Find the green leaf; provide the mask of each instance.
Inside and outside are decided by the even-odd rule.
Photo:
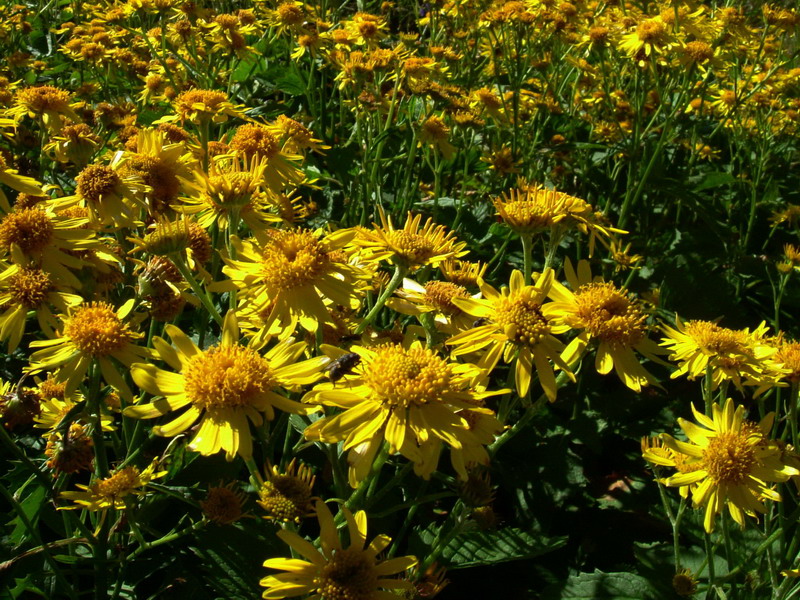
[[[38,521],[38,514],[45,500],[46,494],[45,488],[41,487],[34,487],[31,492],[25,499],[19,503],[25,515],[30,522],[35,528]],[[15,546],[21,543],[26,536],[27,528],[20,517],[18,516],[10,523],[14,524],[14,529],[8,538],[8,541]]]
[[[286,72],[277,79],[275,83],[276,88],[292,96],[299,96],[305,94],[306,88],[305,83],[300,75],[293,72]]]
[[[576,575],[571,575],[565,583],[547,588],[542,596],[543,600],[654,600],[659,597],[658,593],[646,579],[638,575],[626,572],[606,573],[599,571],[592,573],[580,573]]]
[[[567,537],[550,538],[515,527],[507,527],[496,531],[471,531],[459,534],[442,551],[442,560],[453,569],[494,564],[537,557],[555,550],[565,545]]]
[[[699,191],[732,184],[737,181],[735,177],[729,173],[723,172],[712,172],[705,175],[702,180],[695,187],[695,191]]]

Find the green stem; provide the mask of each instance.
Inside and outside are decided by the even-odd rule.
[[[402,282],[403,278],[407,272],[407,268],[397,262],[393,276],[386,288],[362,322],[355,331],[355,335],[361,335],[372,322],[383,307],[385,303],[395,290]]]
[[[378,454],[374,460],[369,474],[345,503],[345,507],[349,509],[356,507],[360,508],[364,504],[369,495],[369,490],[372,489],[373,480],[377,479],[380,472],[389,455],[389,449],[388,445],[384,440]]]
[[[42,549],[41,551],[46,561],[52,570],[54,576],[63,588],[64,592],[71,598],[77,598],[75,591],[71,585],[66,580],[60,570],[58,565],[50,554],[37,529],[29,519],[23,508],[10,492],[0,483],[0,493],[11,506],[34,541]]]
[[[706,561],[708,569],[708,573],[709,585],[706,597],[707,600],[711,599],[715,589],[715,567],[713,547],[712,548],[711,537],[708,533],[704,533],[706,557]]]
[[[523,252],[523,263],[524,285],[531,285],[532,261],[532,233],[528,232],[525,232],[520,234]]]
[[[197,281],[180,253],[172,255],[173,262],[181,274],[188,283],[205,308],[215,321],[221,326],[223,321],[221,316],[213,304],[210,298]]]

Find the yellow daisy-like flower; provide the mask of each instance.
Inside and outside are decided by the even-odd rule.
[[[266,163],[263,172],[263,179],[267,187],[277,194],[287,189],[292,189],[305,182],[305,174],[300,168],[302,161],[302,156],[293,151],[293,145],[287,135],[269,126],[255,123],[248,123],[238,127],[230,141],[230,148],[237,155],[242,157],[246,160],[257,160],[261,163]]]
[[[189,195],[181,198],[181,204],[172,207],[183,213],[196,216],[197,221],[203,228],[208,229],[216,222],[220,228],[227,228],[232,219],[243,221],[252,232],[264,232],[268,222],[281,222],[281,218],[268,210],[272,207],[267,194],[265,175],[267,164],[265,159],[259,160],[254,156],[250,161],[235,159],[222,160],[212,163],[208,173],[201,170],[195,171],[193,180],[186,183],[191,191]],[[237,234],[237,230],[230,233]]]
[[[686,375],[691,379],[703,376],[710,366],[714,390],[725,380],[730,380],[741,390],[743,384],[760,385],[765,374],[775,370],[777,366],[772,359],[777,349],[769,345],[765,339],[767,328],[765,323],[760,324],[752,333],[749,329],[733,330],[722,327],[712,322],[695,320],[684,323],[676,316],[676,328],[662,326],[668,337],[662,339],[661,345],[667,347],[670,351],[669,360],[678,362],[678,369],[671,374],[671,379]]]
[[[356,233],[352,230],[341,230],[324,236],[322,230],[269,230],[261,241],[233,241],[237,252],[237,260],[225,259],[226,265],[223,270],[231,280],[217,285],[219,289],[239,289],[243,304],[252,304],[257,307],[271,306],[271,315],[266,326],[273,321],[281,321],[286,336],[291,335],[298,323],[307,331],[316,331],[321,324],[333,322],[327,305],[337,305],[358,309],[363,272],[348,262],[344,249]]]
[[[224,92],[215,90],[193,89],[181,93],[173,100],[173,107],[177,117],[182,122],[189,121],[196,125],[212,122],[217,123],[225,122],[230,117],[246,118],[241,106],[234,105],[229,100],[228,95]]]
[[[77,186],[74,195],[56,199],[51,203],[55,209],[67,209],[77,205],[88,209],[89,223],[96,229],[104,226],[125,227],[132,227],[141,219],[146,207],[142,197],[147,187],[140,176],[135,174],[125,174],[122,169],[124,165],[123,154],[117,152],[109,165],[94,164],[86,166],[76,178]]]
[[[278,344],[262,356],[255,349],[240,344],[239,329],[235,312],[229,311],[224,320],[221,344],[200,350],[179,328],[168,324],[165,329],[173,343],[173,347],[157,336],[153,342],[158,356],[177,372],[165,371],[153,365],[138,363],[131,367],[132,378],[140,388],[159,398],[151,403],[128,407],[122,412],[125,416],[143,419],[155,418],[185,407],[184,411],[170,422],[153,428],[155,435],[172,437],[182,433],[199,420],[199,427],[188,448],[207,456],[224,450],[227,460],[232,460],[238,454],[247,459],[252,456],[252,436],[248,421],[260,426],[265,418],[273,421],[276,408],[290,413],[305,414],[316,411],[318,407],[303,405],[275,392],[280,388],[294,389],[317,381],[328,358],[322,357],[297,362],[306,349],[305,343],[288,341]]]
[[[24,332],[29,311],[35,311],[41,331],[49,336],[53,336],[58,323],[50,309],[52,305],[61,313],[67,313],[69,308],[81,304],[82,297],[67,293],[49,273],[34,267],[21,267],[17,265],[10,265],[0,275],[0,340],[8,340],[8,352],[12,353],[18,346]]]
[[[661,435],[665,445],[675,452],[688,456],[700,468],[687,472],[681,472],[665,479],[663,483],[669,486],[684,486],[697,484],[692,493],[693,506],[705,508],[704,527],[708,533],[713,532],[715,517],[727,506],[730,516],[744,528],[744,516],[767,512],[762,500],[781,501],[781,495],[766,484],[773,482],[783,482],[800,473],[797,469],[783,463],[780,445],[767,438],[775,413],[770,413],[758,424],[744,421],[744,406],[735,407],[732,400],[728,398],[723,409],[714,402],[710,418],[691,407],[697,424],[681,419],[677,421],[689,440],[684,443],[666,434]]]
[[[456,241],[455,234],[444,226],[435,224],[430,217],[421,228],[421,215],[412,216],[410,212],[403,228],[397,230],[381,208],[380,213],[381,225],[375,224],[373,230],[362,229],[354,241],[355,245],[364,248],[366,252],[365,260],[376,262],[389,259],[409,270],[413,270],[426,265],[436,265],[450,258],[456,258],[466,254],[465,243]]]
[[[505,193],[493,201],[498,214],[511,229],[523,235],[528,235],[548,229],[552,231],[572,229],[577,229],[582,233],[591,235],[590,242],[592,247],[597,236],[608,238],[615,233],[625,234],[624,230],[615,228],[603,222],[602,215],[595,213],[591,205],[584,200],[553,189],[548,189],[541,186],[520,182],[520,186]]]
[[[168,471],[158,470],[158,464],[154,461],[142,472],[137,466],[129,466],[118,470],[109,476],[95,481],[89,485],[77,484],[81,491],[69,491],[61,493],[61,497],[73,501],[74,505],[58,507],[62,510],[83,509],[97,511],[111,508],[119,510],[127,508],[131,496],[141,496],[147,493],[144,489],[151,480],[165,476]]]
[[[258,503],[267,513],[264,519],[272,519],[285,522],[294,522],[299,523],[303,517],[314,515],[314,502],[317,498],[312,495],[312,491],[315,481],[311,468],[306,465],[297,463],[294,457],[283,472],[277,466],[267,467],[265,480],[259,480],[257,492],[259,497]]]
[[[85,303],[71,308],[67,314],[62,316],[63,324],[59,338],[31,342],[30,347],[43,348],[32,354],[30,372],[57,370],[55,380],[67,382],[65,392],[68,396],[83,380],[89,367],[94,363],[99,367],[105,381],[129,399],[133,396],[113,360],[128,368],[134,362],[149,357],[150,351],[133,343],[143,335],[135,332],[125,320],[131,313],[136,302],[132,298],[115,311],[113,305],[103,302]]]
[[[15,106],[7,112],[8,116],[15,118],[17,122],[26,116],[33,118],[41,118],[44,125],[51,132],[58,132],[63,126],[62,115],[75,123],[81,121],[70,104],[72,98],[69,92],[53,86],[43,85],[28,87],[16,91],[15,98]]]
[[[525,397],[528,392],[534,367],[544,391],[550,401],[555,401],[557,392],[556,378],[551,361],[562,370],[574,381],[574,376],[568,365],[561,357],[565,345],[553,336],[569,330],[569,326],[551,321],[542,310],[543,302],[550,291],[553,280],[553,271],[549,269],[538,277],[535,285],[525,285],[522,273],[515,270],[512,274],[509,286],[499,291],[484,282],[480,286],[484,299],[468,299],[454,298],[452,302],[477,319],[485,319],[484,323],[450,338],[446,343],[457,347],[453,351],[454,357],[481,350],[485,352],[477,365],[488,373],[496,367],[501,358],[507,363],[515,361],[514,376],[518,395]]]
[[[565,264],[565,274],[571,290],[554,280],[547,295],[555,301],[543,305],[542,311],[552,321],[580,331],[579,335],[569,343],[561,357],[569,364],[575,363],[593,339],[597,344],[595,367],[600,374],[607,374],[613,369],[624,384],[634,391],[641,392],[641,387],[655,382],[655,378],[641,365],[635,354],[634,349],[650,358],[663,351],[653,342],[647,338],[646,316],[638,304],[626,290],[618,288],[613,282],[604,282],[601,277],[592,278],[589,262],[580,261],[576,272],[568,258]]]
[[[468,298],[472,297],[464,287],[450,282],[433,280],[421,285],[410,279],[404,279],[403,286],[395,292],[400,298],[390,298],[385,304],[390,308],[401,313],[420,317],[424,314],[433,313],[434,318],[437,328],[448,334],[453,335],[471,327],[475,319],[453,303],[453,298]]]
[[[349,544],[346,548],[341,543],[333,516],[323,501],[317,501],[316,512],[320,527],[320,549],[295,533],[287,530],[278,531],[277,535],[303,559],[285,558],[274,558],[264,562],[265,567],[285,572],[267,576],[260,581],[260,585],[266,588],[261,598],[276,600],[304,595],[310,600],[397,600],[398,596],[393,592],[383,590],[414,590],[410,581],[387,577],[403,572],[417,564],[416,557],[407,556],[384,560],[379,559],[379,554],[392,542],[388,536],[378,535],[367,545],[367,517],[362,510],[353,515],[345,507],[340,509],[347,522],[349,535]]]
[[[620,49],[631,58],[641,62],[655,54],[664,52],[675,43],[670,29],[660,16],[644,19],[639,23],[634,31],[623,35],[620,44]]]
[[[344,441],[343,450],[349,450],[350,483],[354,488],[367,476],[376,454],[386,440],[389,444],[389,453],[399,453],[415,463],[421,476],[427,479],[437,466],[432,462],[424,464],[419,447],[430,440],[438,445],[444,443],[457,450],[465,446],[481,446],[465,419],[457,414],[458,410],[479,408],[483,398],[494,394],[475,390],[473,383],[482,373],[474,365],[449,362],[415,340],[407,347],[401,344],[384,344],[371,348],[355,346],[349,350],[361,356],[359,364],[335,383],[322,383],[305,395],[303,401],[342,408],[345,412],[317,420],[305,430],[305,438],[330,443]],[[458,473],[464,480],[468,476],[462,466]],[[484,449],[481,462],[489,462]],[[344,350],[335,349],[337,357],[344,354]],[[483,409],[490,416],[492,411]]]
[[[34,265],[54,276],[63,284],[76,289],[81,288],[81,283],[69,269],[81,269],[87,263],[74,255],[75,251],[98,250],[103,248],[95,238],[95,233],[81,226],[87,224],[87,219],[57,215],[50,207],[43,207],[40,203],[30,207],[12,211],[0,220],[0,252],[5,257],[10,256],[13,262],[22,266]]]

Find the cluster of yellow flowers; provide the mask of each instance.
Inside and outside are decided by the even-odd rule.
[[[764,5],[760,24],[737,8],[668,3],[649,13],[629,3],[443,0],[427,3],[421,15],[405,15],[401,3],[383,2],[376,14],[360,11],[334,15],[324,3],[256,1],[228,13],[185,0],[132,0],[85,6],[53,29],[60,59],[76,67],[75,78],[54,86],[53,64],[19,53],[7,57],[11,76],[26,68],[32,78],[0,77],[0,341],[26,362],[19,384],[1,383],[0,415],[9,431],[32,425],[44,431],[42,462],[56,475],[92,472],[89,481],[59,495],[60,509],[128,510],[140,496],[156,492],[177,443],[204,456],[219,455],[246,463],[263,515],[285,527],[315,515],[321,531],[317,547],[286,527],[277,534],[300,558],[267,560],[264,566],[283,572],[263,578],[264,598],[385,600],[414,587],[396,576],[417,565],[415,557],[382,558],[391,540],[382,534],[367,543],[366,512],[358,511],[390,456],[430,481],[445,450],[456,478],[467,483],[489,465],[498,438],[516,432],[508,417],[520,406],[530,417],[591,359],[598,374],[614,373],[630,391],[660,384],[652,366],[674,367],[670,377],[704,378],[705,414],[692,407],[697,424],[678,419],[688,442],[665,434],[642,442],[645,460],[678,473],[658,479],[703,509],[708,533],[725,507],[739,525],[782,497],[772,485],[800,476],[800,457],[791,443],[775,438],[773,412],[752,424],[727,395],[729,387],[757,398],[791,386],[789,417],[795,424],[800,375],[800,344],[766,326],[729,330],[715,321],[670,319],[623,286],[591,272],[602,263],[633,273],[642,259],[620,241],[627,232],[612,222],[610,205],[561,191],[568,188],[578,142],[607,149],[617,179],[642,138],[667,142],[661,118],[691,124],[669,143],[697,159],[718,160],[720,151],[701,139],[704,129],[787,139],[796,134],[800,111],[800,69],[787,67],[783,44],[800,25],[798,11]],[[457,234],[465,203],[450,227],[422,215],[444,197],[442,186],[458,155],[474,146],[491,189],[480,202],[522,245],[522,259],[512,265],[502,248],[490,263],[467,259],[477,249]],[[317,160],[337,141],[336,113],[350,117],[362,161],[350,187],[319,171]],[[336,493],[351,494],[336,518],[315,490],[315,472],[290,452],[293,432],[327,454]],[[270,46],[286,47],[273,88],[299,86],[302,109],[288,101],[261,106],[258,89],[244,99],[253,71],[268,72]],[[245,495],[232,484],[211,488],[201,507],[208,520],[224,525],[240,519]],[[391,198],[380,171],[390,159],[381,153],[398,130],[411,136]],[[26,7],[0,6],[0,41],[12,45],[31,23]],[[321,213],[319,188],[332,182],[349,191],[339,222]],[[263,472],[254,466],[281,422],[286,428],[285,455]],[[146,467],[137,455],[148,433],[172,439]],[[800,264],[799,250],[788,245],[781,273],[787,278]],[[774,224],[800,222],[800,209],[791,206],[773,215]],[[410,177],[420,147],[431,184]],[[569,243],[590,257],[574,261],[559,255]],[[554,122],[566,114],[575,123],[569,140]],[[533,242],[543,241],[544,256],[534,269]],[[403,21],[421,33],[398,33],[392,19]],[[350,543],[342,544],[337,526],[346,522]],[[538,384],[542,402],[530,401]]]

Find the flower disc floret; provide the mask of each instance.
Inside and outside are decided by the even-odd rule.
[[[744,483],[757,461],[754,447],[747,430],[743,428],[741,431],[732,431],[721,434],[711,439],[703,453],[702,465],[716,484],[725,483],[740,485]]]
[[[8,214],[0,223],[0,248],[9,253],[13,244],[18,245],[24,254],[39,252],[45,249],[53,239],[55,227],[49,215],[35,206]]]
[[[230,147],[235,150],[242,153],[247,157],[260,156],[271,158],[280,152],[280,145],[278,140],[274,134],[265,126],[253,124],[246,124],[239,127],[230,142]]]
[[[141,485],[139,468],[131,466],[123,469],[106,478],[101,480],[90,486],[90,491],[103,499],[110,501],[123,497]]]
[[[121,183],[121,179],[113,169],[104,165],[90,165],[83,169],[76,179],[77,183],[77,193],[82,197],[88,201],[96,204],[101,202],[104,196],[113,193],[116,187]]]
[[[69,92],[53,86],[45,85],[22,89],[17,92],[16,100],[19,105],[23,106],[29,111],[36,114],[41,114],[47,112],[63,112],[69,109],[70,96]]]
[[[378,577],[375,571],[375,560],[361,550],[348,548],[336,551],[330,560],[321,570],[315,581],[319,594],[326,600],[372,600],[378,585]]]
[[[625,292],[619,289],[611,281],[601,283],[591,283],[580,287],[575,294],[577,309],[574,314],[566,317],[565,322],[573,328],[585,328],[591,336],[610,342],[616,342],[625,346],[635,346],[646,336],[645,316],[638,307]]]
[[[424,264],[437,252],[430,239],[418,234],[402,230],[395,230],[387,233],[386,238],[389,246],[394,250],[395,254],[412,264]]]
[[[99,302],[86,305],[78,309],[66,322],[64,326],[64,336],[69,339],[80,352],[96,357],[104,357],[112,354],[122,349],[133,340],[134,336],[128,326],[120,318],[109,303]]]
[[[272,287],[283,290],[290,290],[314,281],[327,272],[331,261],[328,253],[320,242],[318,237],[311,231],[303,230],[294,231],[279,231],[273,234],[269,242],[264,248],[262,258],[262,271],[265,282]]]
[[[530,298],[523,296],[499,298],[495,306],[494,322],[502,329],[509,340],[516,344],[526,346],[533,346],[547,338],[551,333],[551,325],[541,311],[541,305]]]
[[[425,284],[425,302],[434,307],[441,312],[447,315],[459,314],[462,310],[453,304],[453,298],[468,298],[469,294],[464,287],[450,282],[437,281],[433,280]]]
[[[46,301],[49,294],[56,289],[49,275],[45,272],[39,269],[33,268],[22,268],[10,278],[9,285],[9,289],[12,299],[15,304],[21,304],[29,309],[33,309],[39,307]]]
[[[269,363],[254,350],[244,346],[215,346],[193,357],[185,368],[184,377],[186,394],[195,406],[209,410],[249,406],[261,394],[272,389],[275,383]]]
[[[719,354],[741,353],[747,350],[747,334],[742,331],[728,329],[707,321],[690,321],[685,324],[685,333],[695,341],[700,349],[708,353]]]
[[[400,346],[387,344],[377,348],[375,357],[364,370],[363,380],[372,390],[377,399],[385,405],[402,407],[419,406],[432,402],[440,401],[444,395],[452,389],[451,381],[452,371],[448,363],[427,348],[413,347],[407,350]]]

